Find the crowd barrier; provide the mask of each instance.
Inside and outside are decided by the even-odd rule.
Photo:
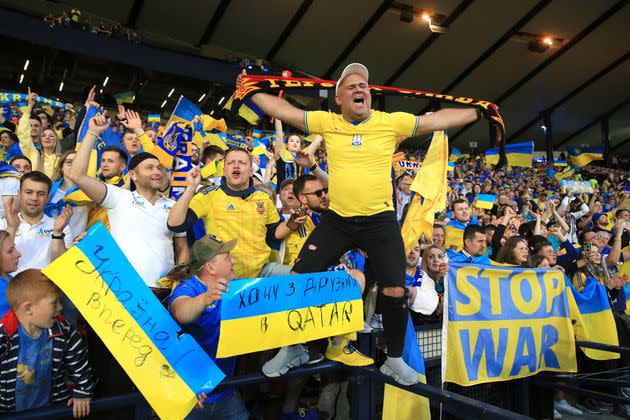
[[[483,401],[429,384],[420,383],[410,387],[402,387],[391,378],[384,376],[375,366],[350,368],[336,362],[326,361],[315,365],[293,369],[281,377],[269,378],[260,373],[242,375],[225,379],[217,388],[238,387],[286,380],[291,377],[338,373],[345,374],[349,382],[350,407],[353,418],[370,420],[380,418],[378,408],[379,402],[382,398],[382,384],[390,384],[428,398],[433,412],[441,407],[444,413],[457,418],[502,419],[517,420],[530,418],[530,394],[532,385],[546,389],[563,389],[576,394],[591,396],[609,402],[625,404],[630,403],[627,399],[615,395],[611,392],[606,393],[580,387],[586,383],[611,391],[617,388],[630,386],[630,374],[627,380],[584,378],[578,376],[546,373],[501,385],[510,388],[510,392],[518,392],[520,403],[511,411]],[[134,407],[136,420],[150,419],[152,410],[139,392],[99,398],[92,400],[91,413],[106,413],[116,409]],[[441,354],[441,324],[416,325],[416,333],[423,352],[427,371],[433,369],[439,373]],[[72,407],[55,406],[13,414],[2,417],[14,420],[47,418],[52,419],[71,418]],[[383,334],[379,329],[370,333],[358,335],[358,347],[364,353],[374,358],[378,356],[377,339]],[[579,346],[616,352],[625,357],[630,357],[630,348],[612,346],[580,341]],[[474,395],[474,387],[457,387],[465,389],[467,394]]]

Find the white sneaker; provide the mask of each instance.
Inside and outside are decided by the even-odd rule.
[[[370,326],[374,329],[383,329],[382,319],[382,315],[380,314],[378,314],[374,313],[370,321]]]
[[[263,374],[269,377],[277,377],[283,375],[290,369],[305,364],[309,361],[309,356],[308,354],[301,345],[298,344],[281,348],[275,357],[265,363],[262,369]]]
[[[558,412],[574,416],[580,416],[584,414],[583,411],[577,408],[570,405],[567,401],[563,399],[563,400],[554,401],[554,410],[557,410]]]
[[[419,374],[406,363],[404,361],[401,357],[393,358],[389,356],[379,370],[384,374],[393,377],[399,384],[407,386],[413,385],[419,382]]]
[[[554,408],[553,413],[553,418],[554,420],[557,419],[561,419],[562,417],[561,413],[559,412]]]
[[[373,329],[369,323],[365,322],[364,321],[364,326],[363,330],[359,331],[359,333],[369,333],[373,331]]]

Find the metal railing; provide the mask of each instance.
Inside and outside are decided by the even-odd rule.
[[[409,387],[401,386],[391,378],[384,375],[375,367],[359,367],[351,368],[333,361],[326,361],[316,365],[297,368],[280,377],[270,378],[260,373],[256,373],[227,378],[216,389],[245,386],[284,380],[291,377],[308,376],[327,373],[346,373],[352,389],[351,412],[355,419],[371,419],[377,414],[378,384],[389,384],[428,398],[432,407],[440,407],[446,412],[459,417],[464,413],[466,418],[519,419],[527,419],[529,395],[522,395],[523,401],[518,411],[525,414],[519,414],[460,394],[427,384],[420,383]],[[581,378],[544,374],[525,380],[521,389],[527,394],[527,385],[532,381],[545,388],[565,389],[572,392],[589,395],[606,401],[628,404],[628,400],[617,396],[580,388]],[[93,399],[91,406],[91,413],[104,413],[123,408],[135,408],[136,419],[148,419],[153,411],[139,392]],[[440,362],[441,350],[441,340],[428,343],[424,342],[427,337],[435,338],[441,324],[420,326],[416,328],[418,337],[423,343],[426,364],[434,366]],[[55,419],[72,417],[72,407],[55,406],[5,415],[2,418],[15,419]],[[358,334],[359,349],[364,353],[374,358],[377,354],[377,339],[383,331],[375,331],[369,334]],[[616,352],[630,357],[630,348],[579,341],[578,346]],[[629,386],[630,381],[611,381],[601,380],[602,384],[612,387]]]

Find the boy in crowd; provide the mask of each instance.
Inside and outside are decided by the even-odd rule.
[[[88,363],[87,347],[71,324],[60,316],[62,308],[59,291],[52,281],[38,270],[30,269],[19,274],[12,279],[7,288],[6,295],[11,308],[0,321],[0,412],[5,413],[33,409],[67,402],[68,406],[73,405],[73,414],[76,419],[89,415],[92,390],[94,386],[91,369]],[[66,383],[67,376],[75,384],[72,393]]]

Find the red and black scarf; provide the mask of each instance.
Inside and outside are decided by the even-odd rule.
[[[465,97],[434,93],[423,91],[383,86],[369,85],[373,95],[391,95],[422,98],[442,102],[477,108],[488,121],[498,149],[499,155],[498,168],[507,163],[505,152],[505,124],[498,111],[498,106],[492,102]],[[236,115],[241,104],[250,96],[258,92],[276,93],[283,91],[310,89],[324,89],[334,91],[337,82],[327,80],[303,78],[292,78],[277,76],[243,75],[239,84],[233,96],[232,114]]]

